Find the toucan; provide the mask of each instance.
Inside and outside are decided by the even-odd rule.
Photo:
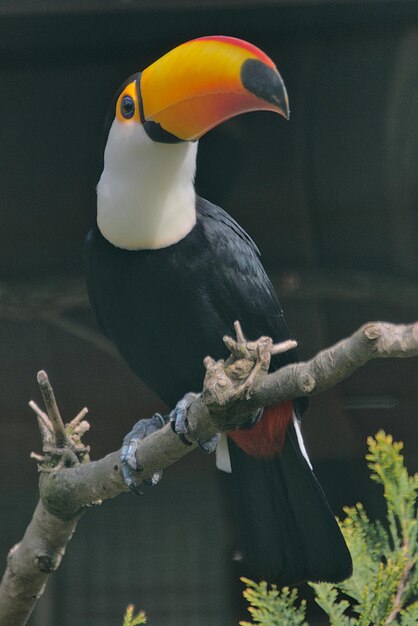
[[[251,238],[227,212],[196,194],[194,184],[198,140],[211,129],[234,116],[249,111],[267,110],[289,118],[288,96],[283,81],[273,61],[254,45],[229,36],[206,36],[183,43],[122,83],[112,102],[106,126],[103,170],[97,188],[97,222],[87,235],[85,247],[88,293],[99,324],[132,369],[170,408],[178,406],[175,422],[187,445],[187,420],[177,414],[187,414],[187,404],[182,399],[188,392],[201,390],[204,377],[203,359],[207,354],[217,360],[228,356],[222,337],[232,333],[237,319],[250,339],[267,336],[280,343],[291,336],[276,294],[260,260],[260,253]],[[305,406],[303,398],[264,409],[243,428],[232,431],[218,447],[218,466],[231,471],[243,551],[256,576],[281,585],[297,584],[305,580],[337,582],[351,576],[352,564],[348,548],[315,475],[302,439],[299,422]],[[150,422],[151,432],[157,421],[142,419],[122,448],[125,470],[132,464],[135,440],[146,434],[142,424]],[[299,359],[295,349],[272,357],[272,371]],[[126,484],[135,489],[130,472],[125,471]]]

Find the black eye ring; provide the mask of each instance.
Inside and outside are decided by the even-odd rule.
[[[120,108],[121,113],[124,118],[129,119],[133,117],[135,112],[135,104],[133,99],[129,96],[124,96],[121,101]]]

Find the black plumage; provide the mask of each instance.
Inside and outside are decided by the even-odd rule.
[[[105,240],[96,226],[91,230],[86,241],[87,284],[90,298],[102,330],[117,346],[130,367],[171,407],[187,392],[201,390],[204,374],[203,359],[207,354],[217,359],[228,355],[222,339],[225,334],[233,334],[233,322],[239,318],[245,333],[253,340],[266,333],[278,342],[289,338],[290,334],[275,292],[260,262],[258,249],[244,230],[222,209],[198,197],[196,205],[197,222],[190,234],[174,245],[156,250],[127,251],[117,248]],[[296,350],[275,357],[274,369],[297,358]]]
[[[187,391],[201,391],[204,374],[203,359],[207,354],[216,359],[228,356],[221,337],[233,333],[233,322],[238,319],[250,340],[268,334],[276,342],[288,339],[290,335],[279,301],[260,261],[257,248],[245,231],[222,209],[198,197],[196,201],[197,221],[191,232],[179,242],[164,249],[131,251],[118,249],[104,239],[96,226],[88,234],[85,247],[88,291],[101,328],[116,345],[129,365],[171,408]],[[251,564],[258,575],[282,584],[297,583],[304,579],[337,581],[351,575],[350,555],[320,486],[300,451],[294,428],[291,424],[282,454],[273,459],[263,460],[248,456],[231,441],[230,446],[233,478],[245,551]],[[273,357],[272,368],[276,369],[297,359],[296,350]],[[303,411],[303,399],[295,404],[298,414]]]

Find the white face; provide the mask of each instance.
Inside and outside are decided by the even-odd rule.
[[[154,142],[148,137],[140,123],[133,120],[129,123],[115,119],[110,130],[104,156],[104,169],[97,188],[98,202],[98,226],[104,237],[116,246],[127,249],[153,249],[165,247],[177,242],[190,232],[196,222],[194,180],[196,161],[197,143],[184,142],[175,144],[167,144]]]

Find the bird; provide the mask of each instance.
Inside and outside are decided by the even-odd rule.
[[[222,338],[232,332],[237,319],[251,340],[266,335],[279,343],[291,337],[279,300],[262,264],[257,246],[244,230],[226,211],[197,195],[194,184],[198,142],[208,131],[234,116],[251,111],[267,110],[289,119],[289,102],[284,82],[272,59],[255,45],[229,35],[204,36],[182,43],[124,82],[114,96],[105,125],[104,166],[97,188],[97,221],[86,236],[85,257],[88,294],[100,328],[116,345],[128,365],[170,408],[177,407],[176,422],[183,424],[178,431],[187,446],[184,426],[187,410],[186,393],[201,391],[204,375],[203,357],[226,358],[228,354]],[[257,576],[280,585],[298,584],[306,580],[336,582],[349,578],[353,569],[350,553],[307,455],[300,426],[306,400],[301,398],[261,410],[245,427],[231,432],[218,446],[218,466],[230,471],[243,549],[247,562]],[[135,491],[127,460],[135,451],[135,441],[166,422],[159,415],[139,421],[126,441],[123,463],[126,483]],[[299,359],[295,348],[272,357],[271,371]]]

